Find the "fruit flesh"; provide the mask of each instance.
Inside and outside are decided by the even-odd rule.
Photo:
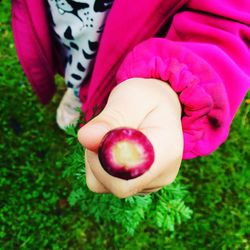
[[[132,128],[122,127],[110,131],[105,135],[100,145],[98,152],[99,159],[102,166],[110,175],[127,180],[135,178],[141,175],[150,168],[154,160],[154,151],[153,147],[151,143],[143,133],[138,130]]]
[[[129,168],[137,165],[143,161],[141,160],[143,160],[141,156],[142,154],[141,149],[134,143],[127,141],[121,141],[123,142],[118,142],[112,149],[114,161],[115,162],[119,165],[124,166],[124,168]]]

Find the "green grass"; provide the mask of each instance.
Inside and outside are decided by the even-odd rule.
[[[134,237],[122,234],[120,228],[114,224],[112,228],[107,230],[103,222],[96,223],[93,218],[83,214],[78,206],[70,207],[67,201],[72,188],[62,174],[67,167],[64,159],[71,149],[66,142],[66,136],[57,126],[55,122],[55,114],[57,106],[64,89],[61,79],[58,80],[59,90],[50,105],[45,107],[39,104],[24,75],[17,60],[12,37],[10,23],[10,3],[6,1],[0,4],[0,92],[1,96],[0,105],[0,229],[0,249],[108,249],[134,250],[149,249],[250,249],[249,239],[250,235],[250,186],[249,182],[250,176],[249,166],[250,160],[250,121],[249,117],[250,105],[244,101],[233,123],[229,139],[214,153],[210,156],[183,162],[179,180],[188,187],[189,193],[185,200],[193,212],[192,219],[177,226],[174,232],[166,232],[152,226],[147,219],[139,226]]]

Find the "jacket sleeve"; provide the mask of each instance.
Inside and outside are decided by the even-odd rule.
[[[38,97],[43,104],[48,104],[52,98],[56,90],[54,79],[56,73],[63,75],[64,67],[61,59],[60,59],[62,51],[60,46],[52,37],[49,26],[46,5],[46,1],[40,0],[33,1],[23,0],[12,0],[12,27],[14,42],[18,58],[27,78]]]
[[[250,86],[250,7],[244,6],[243,1],[235,7],[227,3],[209,9],[210,3],[215,1],[191,1],[186,10],[175,15],[166,36],[161,38],[150,38],[137,45],[125,58],[116,75],[117,84],[132,77],[155,78],[166,81],[178,95],[182,108],[182,124],[184,140],[184,148],[183,159],[189,159],[210,154],[215,150],[227,139],[233,118]]]

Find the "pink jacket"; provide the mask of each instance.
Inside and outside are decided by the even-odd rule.
[[[232,120],[243,99],[250,87],[250,6],[247,0],[170,0],[166,1],[158,0],[115,0],[108,16],[100,44],[92,76],[81,89],[80,95],[83,103],[83,111],[87,114],[87,121],[93,116],[92,111],[96,105],[99,112],[104,106],[110,92],[114,86],[129,78],[135,77],[156,78],[165,81],[176,91],[183,109],[182,123],[184,139],[184,150],[183,159],[188,159],[209,154],[219,147],[227,138]],[[13,0],[12,17],[14,38],[18,55],[23,68],[34,89],[43,103],[48,103],[55,91],[54,76],[56,72],[63,72],[59,57],[60,53],[51,38],[43,0]]]

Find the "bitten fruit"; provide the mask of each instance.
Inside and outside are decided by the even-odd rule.
[[[123,179],[127,180],[135,178],[141,175],[150,168],[154,160],[154,150],[152,144],[144,134],[138,130],[131,128],[125,127],[121,127],[112,130],[107,133],[103,138],[101,142],[98,150],[98,154],[99,160],[102,166],[110,175]]]

